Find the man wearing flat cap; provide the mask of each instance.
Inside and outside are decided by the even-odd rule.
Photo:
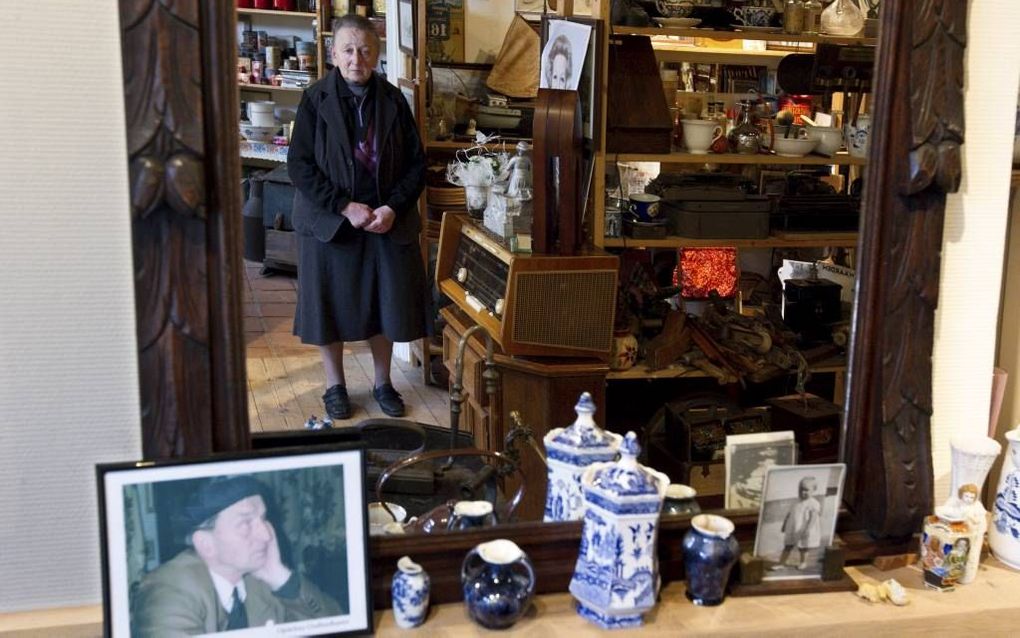
[[[241,475],[232,477],[209,479],[201,484],[188,501],[182,516],[189,547],[142,579],[133,602],[132,636],[176,636],[209,633],[339,615],[343,613],[338,603],[306,579],[283,564],[274,528],[266,518],[266,487],[253,477]]]

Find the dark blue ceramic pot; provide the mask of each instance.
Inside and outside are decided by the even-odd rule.
[[[731,521],[723,517],[707,514],[700,514],[691,519],[692,528],[684,537],[683,546],[687,585],[686,596],[698,605],[709,606],[717,605],[723,602],[730,573],[739,556],[739,545],[733,534],[734,526]]]
[[[534,591],[535,581],[533,568],[526,554],[512,541],[500,539],[479,545],[466,556],[462,569],[462,582],[465,604],[472,620],[489,629],[504,629],[513,625],[529,608]]]

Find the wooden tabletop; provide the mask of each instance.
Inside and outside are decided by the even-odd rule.
[[[462,604],[434,606],[425,625],[413,630],[396,628],[391,611],[375,612],[376,636],[390,637],[432,636],[446,638],[492,635],[579,638],[585,636],[608,635],[622,638],[632,636],[825,636],[863,635],[869,637],[922,635],[1000,636],[1017,635],[1016,620],[1020,605],[1020,574],[989,558],[982,565],[976,582],[944,594],[923,589],[920,571],[913,567],[884,572],[869,566],[846,570],[858,582],[875,582],[894,577],[906,588],[912,601],[905,607],[869,603],[850,593],[813,594],[738,598],[729,597],[720,607],[698,608],[685,599],[683,583],[672,583],[663,590],[660,604],[646,616],[646,625],[639,630],[601,631],[575,614],[572,598],[567,594],[538,596],[530,613],[510,630],[496,634],[471,623]],[[89,637],[101,635],[101,606],[90,606],[0,614],[0,636],[7,638],[32,638],[46,636]]]

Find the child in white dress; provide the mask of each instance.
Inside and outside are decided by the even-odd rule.
[[[808,567],[807,555],[809,551],[819,548],[821,541],[821,504],[812,496],[817,488],[816,478],[808,476],[799,481],[798,490],[799,500],[793,505],[787,514],[782,527],[784,535],[784,548],[779,559],[779,564],[772,569],[782,568],[785,564],[795,546],[799,550],[800,561],[796,569],[803,570]]]

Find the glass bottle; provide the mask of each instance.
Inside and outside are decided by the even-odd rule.
[[[727,135],[730,151],[742,154],[757,154],[760,148],[762,133],[754,121],[752,107],[749,101],[740,101],[740,113],[738,117],[738,123]]]
[[[818,34],[820,31],[820,21],[823,8],[820,0],[806,0],[804,3],[804,24],[803,33],[808,34]]]
[[[835,0],[821,13],[821,29],[824,34],[839,36],[854,36],[864,28],[865,16],[854,0]]]

